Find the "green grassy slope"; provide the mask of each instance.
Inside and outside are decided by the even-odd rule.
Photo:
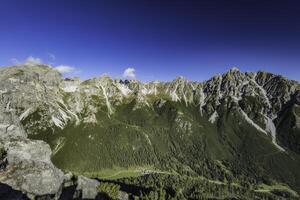
[[[34,139],[42,139],[50,144],[54,152],[52,159],[55,165],[66,171],[71,171],[78,174],[85,174],[95,177],[112,179],[130,176],[137,176],[145,173],[162,171],[164,172],[192,177],[203,177],[218,181],[229,181],[244,185],[270,184],[274,182],[282,182],[287,184],[295,190],[300,191],[300,156],[291,152],[280,152],[271,142],[270,137],[257,130],[245,121],[235,108],[227,105],[220,106],[218,112],[220,116],[214,124],[210,123],[205,113],[201,116],[196,106],[167,101],[161,108],[154,103],[154,107],[143,107],[139,109],[133,109],[136,102],[132,101],[117,107],[115,113],[108,117],[105,108],[97,114],[98,125],[82,124],[78,126],[70,124],[63,130],[55,130],[54,134],[50,130],[29,136]]]

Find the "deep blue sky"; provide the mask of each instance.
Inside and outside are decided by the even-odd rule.
[[[40,58],[46,63],[53,63],[54,66],[63,64],[77,67],[77,74],[83,78],[87,78],[107,73],[115,77],[122,76],[124,69],[131,67],[135,68],[137,78],[144,81],[156,79],[169,80],[180,75],[192,80],[205,80],[217,73],[222,73],[235,65],[244,71],[264,70],[285,75],[291,79],[300,80],[300,5],[299,1],[284,0],[280,1],[271,0],[267,1],[259,0],[219,0],[177,1],[165,0],[159,1],[127,0],[81,0],[56,0],[52,1],[40,0],[0,0],[0,66],[10,65],[13,58],[23,62],[28,56]],[[55,55],[56,60],[49,58],[49,53]]]

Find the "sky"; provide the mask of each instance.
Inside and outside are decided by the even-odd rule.
[[[19,63],[30,62],[44,63],[49,64],[63,72],[65,76],[79,76],[84,79],[108,74],[113,77],[126,78],[135,78],[142,81],[159,80],[169,81],[178,76],[183,76],[190,80],[203,81],[218,73],[224,73],[232,67],[237,67],[242,71],[253,71],[262,70],[283,75],[291,79],[300,81],[300,1],[294,0],[194,0],[81,0],[0,0],[0,66],[8,66]]]

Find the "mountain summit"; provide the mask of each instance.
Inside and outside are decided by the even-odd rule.
[[[234,183],[238,189],[248,191],[249,200],[254,196],[278,198],[276,196],[296,198],[300,190],[300,84],[278,75],[262,71],[242,73],[237,67],[203,82],[190,81],[179,77],[170,82],[154,82],[144,83],[134,80],[122,80],[104,76],[86,80],[75,78],[63,78],[59,72],[46,65],[26,65],[0,68],[0,147],[6,154],[1,155],[0,168],[0,181],[32,197],[47,195],[59,197],[61,188],[66,181],[66,172],[74,174],[103,179],[116,178],[124,184],[123,178],[150,175],[185,177],[194,181],[207,180],[212,184],[230,185]],[[200,198],[201,194],[196,194],[196,189],[180,186],[183,192],[167,193],[168,196],[187,198]],[[282,184],[286,190],[273,192],[272,186]],[[235,188],[226,195],[240,197]],[[260,191],[262,185],[268,185],[267,191]],[[164,189],[175,187],[166,185]],[[211,198],[220,198],[217,194]]]

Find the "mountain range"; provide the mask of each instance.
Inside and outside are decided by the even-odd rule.
[[[106,75],[86,80],[78,78],[65,78],[51,66],[39,64],[23,64],[15,66],[0,68],[0,179],[3,198],[36,199],[67,199],[67,188],[73,188],[72,198],[143,199],[299,199],[300,189],[300,83],[281,76],[262,71],[254,72],[242,72],[236,67],[223,74],[216,75],[206,81],[198,82],[179,77],[170,82],[156,81],[145,83],[135,80],[114,79]],[[115,198],[106,188],[118,188],[118,194]]]

